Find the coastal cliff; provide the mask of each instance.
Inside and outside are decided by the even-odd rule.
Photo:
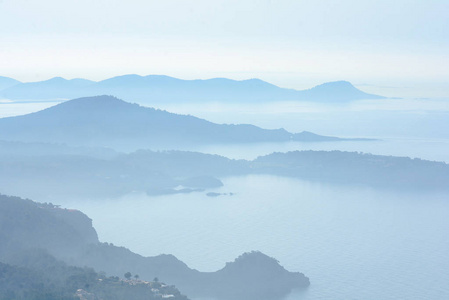
[[[305,288],[310,284],[308,278],[301,273],[287,271],[280,265],[278,261],[259,252],[246,253],[216,272],[202,272],[192,269],[172,255],[165,254],[153,257],[143,257],[123,247],[118,247],[108,243],[100,243],[95,230],[92,226],[92,220],[79,211],[64,209],[52,204],[43,204],[15,197],[0,195],[0,237],[2,241],[0,245],[0,262],[25,267],[35,266],[42,256],[51,261],[57,260],[69,265],[81,267],[87,266],[111,276],[120,276],[129,271],[140,276],[141,280],[150,280],[158,278],[171,284],[175,284],[182,292],[192,296],[216,297],[222,299],[274,299],[287,294],[294,288]]]

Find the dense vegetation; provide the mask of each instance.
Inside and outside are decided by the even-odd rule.
[[[69,257],[74,257],[82,251],[88,245],[95,245],[99,244],[96,232],[92,227],[91,220],[79,211],[62,209],[55,205],[47,203],[42,204],[14,197],[0,195],[0,263],[0,299],[73,299],[78,289],[91,293],[100,299],[156,299],[157,295],[151,289],[157,287],[160,293],[175,295],[177,299],[186,299],[175,288],[163,285],[163,291],[161,283],[147,283],[140,281],[124,281],[116,277],[106,277],[106,275],[97,273],[93,269],[70,266],[55,257],[68,260]]]
[[[165,282],[174,283],[187,295],[218,296],[230,296],[230,291],[234,299],[251,295],[248,299],[254,299],[254,295],[284,295],[295,287],[308,287],[309,279],[300,273],[293,273],[286,270],[273,259],[259,252],[247,254],[219,271],[206,273],[191,269],[172,255],[161,255],[154,257],[143,257],[125,248],[99,242],[91,220],[79,211],[63,209],[53,204],[43,204],[15,197],[0,195],[0,262],[11,266],[4,266],[4,275],[2,281],[5,293],[9,291],[5,297],[17,297],[22,300],[25,294],[40,295],[45,292],[50,300],[53,295],[57,297],[70,297],[80,288],[103,299],[151,299],[159,294],[173,295],[178,299],[184,299],[175,288],[153,282],[147,283],[135,280],[122,281],[114,276],[123,276],[131,278],[129,272],[148,282],[156,277]],[[248,285],[241,292],[230,287]],[[85,265],[106,273],[101,275]],[[254,285],[255,279],[259,284]]]
[[[0,300],[7,300],[23,299],[28,300],[62,300],[87,299],[86,296],[94,297],[92,299],[124,300],[133,299],[138,300],[161,299],[162,295],[172,295],[171,299],[186,300],[187,298],[179,293],[175,287],[166,285],[158,282],[146,282],[138,280],[124,280],[117,277],[107,277],[104,275],[96,273],[93,269],[68,266],[61,262],[56,261],[50,256],[43,253],[38,253],[41,255],[34,255],[28,256],[28,259],[36,260],[33,264],[33,268],[29,268],[21,267],[0,263]]]

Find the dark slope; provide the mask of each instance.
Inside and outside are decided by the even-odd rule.
[[[92,228],[92,221],[84,214],[76,210],[61,209],[51,204],[41,204],[28,200],[0,195],[0,261],[10,266],[0,263],[0,299],[74,299],[80,299],[74,296],[78,289],[84,289],[104,299],[126,300],[131,299],[157,299],[149,286],[136,287],[126,282],[121,282],[116,278],[108,278],[82,265],[75,267],[69,266],[61,260],[67,262],[85,252],[87,247],[94,247],[99,245],[96,231]],[[173,289],[177,299],[187,300],[177,290]],[[117,274],[121,276],[125,273]]]
[[[344,81],[325,83],[311,89],[302,91],[291,89],[282,88],[258,79],[251,79],[238,81],[224,78],[216,78],[204,80],[184,80],[162,75],[150,75],[146,76],[132,75],[123,75],[97,82],[79,79],[68,80],[61,78],[55,78],[45,81],[19,84],[1,91],[0,96],[9,99],[66,99],[106,94],[142,104],[152,104],[164,102],[208,102],[213,101],[236,102],[290,101],[300,100],[305,101],[314,101],[337,102],[364,99],[380,99],[385,97],[365,93],[357,89],[348,82]]]
[[[184,292],[188,292],[192,295],[215,296],[225,297],[231,296],[235,299],[244,299],[253,300],[265,298],[260,296],[286,295],[294,287],[305,287],[309,286],[309,280],[303,274],[288,272],[273,259],[261,253],[257,252],[246,254],[229,264],[224,269],[210,273],[203,273],[192,269],[171,255],[163,255],[145,258],[124,248],[116,247],[107,243],[100,243],[96,237],[96,233],[91,224],[91,220],[81,213],[76,211],[61,209],[52,205],[45,205],[18,198],[0,195],[0,236],[2,240],[0,247],[0,261],[22,265],[29,267],[34,261],[32,253],[45,252],[72,265],[88,266],[100,271],[105,271],[110,275],[121,275],[130,270],[133,274],[139,274],[142,279],[150,280],[156,277],[165,282],[174,283]],[[229,289],[233,284],[237,288]]]
[[[79,252],[86,245],[98,242],[97,234],[92,225],[92,220],[80,212],[75,210],[64,210],[49,204],[39,204],[29,200],[25,200],[15,197],[9,197],[0,195],[0,237],[2,242],[0,248],[0,256],[5,260],[7,260],[18,252],[32,248],[49,250],[55,253],[62,253],[66,256],[71,256]],[[12,249],[16,251],[9,251]]]
[[[299,141],[303,140],[303,134],[291,134],[283,129],[271,130],[262,129],[252,125],[236,125],[216,124],[192,116],[175,114],[151,108],[142,107],[136,104],[131,104],[110,96],[98,96],[71,100],[38,112],[27,115],[0,119],[0,139],[14,141],[67,143],[73,145],[113,146],[126,144],[136,149],[164,145],[172,146],[176,149],[176,145],[185,144],[230,143],[271,142]],[[335,140],[335,138],[307,134],[304,140],[322,141]]]
[[[117,277],[107,277],[103,274],[96,273],[93,269],[69,266],[62,262],[55,259],[50,255],[39,251],[37,252],[28,252],[27,258],[40,262],[27,267],[5,264],[0,262],[0,300],[98,300],[102,299],[113,300],[160,300],[162,295],[173,300],[188,300],[188,298],[180,293],[174,286],[168,286],[162,283],[156,282],[147,282],[138,280],[121,280]]]
[[[17,85],[21,83],[21,82],[12,78],[0,76],[0,91],[11,87]],[[1,95],[0,97],[1,99]]]
[[[217,297],[224,300],[262,300],[266,299],[275,300],[281,299],[295,288],[307,288],[311,282],[304,274],[297,272],[289,272],[274,259],[262,253],[256,251],[245,253],[234,261],[226,263],[225,267],[215,272],[200,272],[192,269],[171,255],[161,255],[154,257],[143,257],[135,254],[125,248],[120,248],[105,243],[97,247],[93,247],[87,251],[83,257],[78,258],[78,264],[91,266],[99,270],[103,270],[110,274],[120,274],[132,267],[133,272],[150,279],[155,276],[167,282],[174,283],[182,292],[191,297]]]

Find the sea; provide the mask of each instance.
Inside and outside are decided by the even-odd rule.
[[[388,299],[449,299],[449,194],[436,191],[430,192],[376,189],[352,184],[338,185],[265,175],[251,175],[221,178],[225,186],[212,191],[229,194],[210,198],[204,192],[158,196],[134,193],[115,199],[61,199],[60,203],[63,207],[80,209],[91,218],[101,240],[128,248],[142,255],[151,256],[166,253],[173,254],[192,268],[202,271],[215,271],[245,252],[257,250],[275,258],[288,270],[303,273],[310,278],[311,286],[305,290],[294,290],[282,300],[353,299],[369,300]],[[219,123],[250,123],[266,128],[284,128],[292,132],[311,131],[319,134],[346,137],[372,138],[376,140],[321,143],[301,143],[225,145],[202,146],[185,150],[217,154],[236,159],[250,159],[276,151],[281,152],[301,150],[353,151],[383,155],[406,156],[449,163],[449,99],[389,99],[336,105],[322,104],[284,103],[256,105],[245,104],[175,105],[159,104],[159,108],[174,112],[194,115]],[[57,104],[52,102],[0,103],[0,118],[34,111]]]

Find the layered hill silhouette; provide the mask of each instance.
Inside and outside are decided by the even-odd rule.
[[[0,94],[2,97],[10,99],[23,99],[27,100],[38,99],[67,99],[64,95],[69,95],[74,94],[93,83],[92,81],[81,79],[77,79],[67,80],[60,77],[56,77],[45,81],[26,83],[21,83],[15,84],[5,89]]]
[[[79,199],[105,198],[112,199],[135,192],[144,193],[150,196],[195,192],[200,193],[216,192],[224,183],[220,180],[230,176],[255,175],[274,175],[291,177],[309,181],[386,189],[413,191],[447,191],[449,187],[449,165],[442,163],[404,157],[395,157],[336,151],[299,151],[266,155],[251,161],[230,159],[223,156],[183,151],[159,151],[141,150],[128,154],[98,149],[78,148],[56,145],[0,142],[0,192],[35,199],[43,202],[56,201],[61,197]]]
[[[178,149],[181,144],[235,143],[270,142],[305,141],[333,141],[341,139],[333,137],[320,136],[309,132],[291,133],[283,129],[269,130],[250,125],[237,125],[217,124],[188,115],[179,115],[156,109],[143,107],[136,104],[128,103],[111,96],[98,96],[71,100],[35,113],[19,116],[0,119],[0,139],[11,141],[66,143],[72,145],[107,146],[121,149],[125,147],[129,149],[150,148],[158,146],[169,146],[173,149]]]
[[[309,280],[303,273],[286,271],[276,260],[258,252],[246,253],[216,272],[202,272],[192,269],[172,255],[161,255],[153,257],[143,257],[125,248],[99,242],[91,220],[80,211],[64,209],[52,204],[42,204],[16,197],[0,195],[0,235],[2,243],[0,243],[0,262],[28,268],[35,268],[43,259],[47,261],[57,259],[71,265],[82,267],[86,266],[94,268],[98,271],[105,271],[107,275],[120,276],[129,271],[139,275],[143,280],[151,280],[156,277],[165,282],[176,285],[182,292],[192,296],[215,297],[222,299],[268,299],[279,298],[288,293],[293,288],[306,288],[309,284]],[[73,283],[79,279],[87,281],[89,285],[82,285],[78,288],[90,289],[92,284],[82,273],[78,277],[70,278]],[[108,297],[102,299],[142,299],[144,298]],[[170,299],[187,299],[179,295]],[[162,299],[148,295],[146,299]],[[51,299],[43,297],[30,299]],[[53,268],[54,273],[59,268]]]
[[[21,83],[20,81],[7,77],[0,76],[0,90],[3,90],[19,84]]]
[[[16,100],[27,99],[45,100],[66,99],[106,94],[142,104],[149,104],[173,102],[205,102],[210,101],[239,102],[290,101],[314,101],[335,102],[350,101],[364,99],[381,99],[386,97],[366,93],[356,88],[350,83],[346,81],[339,81],[326,83],[307,90],[298,90],[282,88],[258,79],[251,79],[239,81],[223,78],[216,78],[204,80],[184,80],[162,75],[150,75],[146,76],[132,75],[124,75],[97,82],[81,79],[66,80],[60,77],[56,77],[45,81],[26,83],[19,83],[2,88],[0,83],[0,97]]]

